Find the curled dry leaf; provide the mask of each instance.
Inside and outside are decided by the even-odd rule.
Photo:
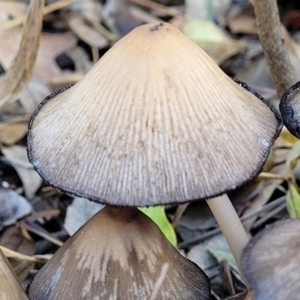
[[[28,14],[25,22],[22,40],[17,54],[12,64],[0,82],[0,107],[1,107],[13,99],[12,98],[26,87],[32,75],[33,69],[37,54],[42,26],[43,15],[42,12],[44,4],[44,0],[33,0],[30,5]]]

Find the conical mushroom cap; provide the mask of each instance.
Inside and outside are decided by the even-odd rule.
[[[243,271],[249,282],[254,294],[255,299],[277,300],[292,299],[299,299],[300,291],[300,246],[299,242],[300,238],[300,220],[286,220],[278,222],[265,229],[251,239],[244,252],[242,260]]]
[[[200,268],[180,254],[167,240],[153,221],[136,208],[114,208],[107,206],[94,216],[63,245],[37,274],[30,288],[30,300],[52,300],[62,299],[66,300],[89,299],[117,299],[132,300],[137,299],[141,300],[148,299],[201,300],[210,299],[210,288],[208,279]]]
[[[225,75],[206,53],[174,27],[170,24],[160,23],[140,26],[127,35],[108,51],[80,82],[68,89],[52,95],[44,100],[35,113],[31,121],[28,142],[29,159],[43,178],[54,186],[76,195],[113,205],[145,206],[150,205],[183,202],[215,196],[233,189],[257,175],[266,159],[274,139],[278,134],[281,124],[280,118],[273,108]]]
[[[28,300],[28,298],[20,285],[14,272],[8,261],[3,253],[0,248],[0,299],[7,300]]]

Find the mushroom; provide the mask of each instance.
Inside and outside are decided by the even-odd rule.
[[[210,287],[208,278],[198,266],[181,255],[167,240],[155,223],[137,208],[119,208],[107,206],[95,215],[82,227],[63,245],[37,274],[31,286],[29,295],[31,300],[44,299],[122,299],[172,299],[203,300],[210,299]]]
[[[283,94],[280,103],[280,109],[282,116],[284,124],[291,133],[298,138],[300,138],[300,93],[299,95],[300,87],[300,81],[295,84]]]
[[[246,85],[234,81],[225,74],[203,50],[174,27],[166,23],[150,23],[136,28],[112,47],[86,75],[83,79],[73,86],[56,92],[45,99],[38,107],[29,124],[28,147],[29,159],[39,174],[52,185],[69,193],[102,203],[118,206],[146,206],[175,203],[185,203],[193,200],[206,199],[220,225],[238,264],[242,250],[247,242],[247,236],[237,215],[226,193],[253,179],[261,170],[271,147],[281,128],[281,119],[275,109],[259,95],[250,91]]]
[[[28,298],[20,285],[14,272],[9,262],[3,253],[1,249],[0,250],[0,299],[7,300],[28,300]]]
[[[300,220],[293,219],[290,219],[277,222],[268,227],[252,238],[246,247],[242,259],[242,266],[245,274],[250,284],[254,294],[254,299],[267,300],[299,299],[300,287],[299,288],[300,274],[299,270],[300,266],[300,247],[299,243],[300,235]]]

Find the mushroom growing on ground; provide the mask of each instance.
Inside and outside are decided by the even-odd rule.
[[[72,87],[63,89],[49,96],[39,105],[30,122],[28,140],[28,158],[41,176],[52,185],[70,193],[102,203],[118,206],[148,206],[161,204],[180,203],[209,198],[208,203],[219,223],[238,264],[242,250],[247,242],[247,236],[231,203],[225,194],[252,179],[260,172],[271,147],[281,128],[281,120],[276,110],[257,94],[251,92],[244,84],[233,81],[218,67],[210,57],[176,28],[166,23],[152,23],[136,28],[112,47],[86,75],[83,79]]]
[[[282,98],[280,104],[280,109],[282,116],[284,124],[290,132],[298,138],[300,138],[300,92],[299,94],[300,88],[300,81],[295,84],[282,95]]]
[[[181,255],[167,240],[155,223],[137,208],[118,208],[107,206],[95,215],[64,244],[46,264],[36,276],[30,289],[30,299],[34,300],[41,299],[126,299],[167,299],[206,300],[210,299],[210,287],[208,278],[199,267]],[[77,277],[74,272],[78,273]]]
[[[242,265],[244,273],[248,280],[253,291],[255,299],[262,300],[274,300],[299,299],[300,289],[299,283],[300,281],[300,246],[299,242],[300,236],[300,220],[290,219],[278,222],[268,227],[252,238],[246,247],[242,259]]]
[[[0,248],[0,299],[7,300],[28,300],[28,298],[20,285],[14,272],[9,262],[3,253]]]

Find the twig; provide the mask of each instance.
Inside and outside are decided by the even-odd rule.
[[[282,94],[295,83],[295,78],[287,52],[284,43],[280,20],[279,17],[278,9],[276,0],[253,0],[254,8],[260,41],[269,66],[272,78],[279,97],[280,99]]]
[[[23,221],[22,221],[18,223],[20,227],[25,229],[39,236],[60,247],[61,246],[63,245],[63,242],[53,237],[48,233],[40,231],[41,230],[36,229],[32,226],[28,224],[27,224]]]
[[[184,203],[186,204],[179,205],[176,210],[173,221],[172,222],[172,227],[175,228],[177,226],[178,222],[189,205],[189,203]]]
[[[279,179],[284,181],[288,181],[289,179],[288,177],[280,174],[265,172],[261,172],[258,176],[258,178],[263,179]]]

